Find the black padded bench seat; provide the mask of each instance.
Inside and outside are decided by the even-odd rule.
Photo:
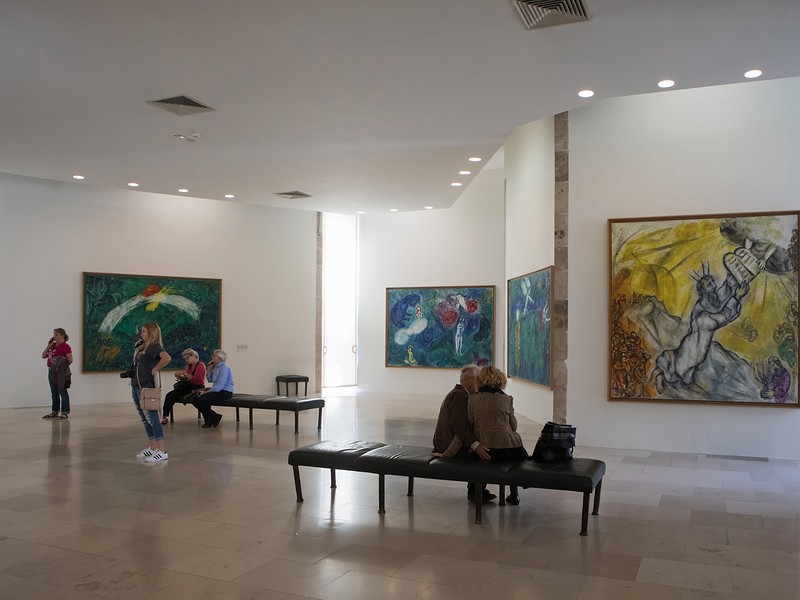
[[[432,448],[358,441],[323,441],[290,451],[287,462],[293,467],[297,501],[303,502],[299,471],[300,466],[327,468],[331,470],[331,487],[336,488],[335,469],[379,474],[379,513],[385,513],[385,475],[408,477],[408,496],[413,496],[413,482],[415,477],[477,483],[479,490],[481,484],[500,484],[500,504],[505,505],[505,486],[575,491],[583,493],[583,503],[580,535],[587,535],[590,497],[594,491],[593,514],[598,514],[601,487],[606,468],[604,461],[580,458],[553,464],[540,464],[530,460],[514,462],[495,462],[464,458],[441,459],[432,457]],[[476,523],[481,524],[482,504],[476,501]]]
[[[318,429],[321,429],[322,419],[322,410],[325,405],[325,400],[320,397],[310,397],[259,395],[243,394],[235,393],[228,399],[223,399],[211,402],[213,406],[236,407],[236,420],[239,421],[239,408],[247,408],[249,412],[249,428],[253,430],[253,409],[271,409],[276,411],[276,426],[279,425],[280,411],[292,411],[295,415],[295,433],[298,433],[299,412],[312,409],[318,408]]]

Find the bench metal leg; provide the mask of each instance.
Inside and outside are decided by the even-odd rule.
[[[294,433],[297,434],[299,433],[299,411],[295,410],[294,423],[295,421],[295,428]]]
[[[275,420],[276,427],[279,426],[280,420],[279,422],[280,416],[280,410],[276,409],[276,422]]]
[[[499,497],[499,504],[500,506],[504,506],[506,505],[505,496],[506,498],[505,489],[505,485],[499,485],[499,491],[498,489]]]
[[[385,474],[379,474],[379,514],[385,514]]]
[[[298,466],[294,465],[293,468],[295,486],[297,502],[303,502],[299,470]]]
[[[589,507],[591,492],[584,492],[583,495],[582,512],[581,523],[581,527],[580,536],[587,536]]]
[[[475,524],[482,524],[482,497],[483,483],[475,483]]]
[[[240,412],[239,407],[237,407],[235,408],[236,414],[236,421],[239,422],[240,420]]]
[[[593,515],[599,515],[599,507],[601,491],[602,483],[602,478],[595,488],[594,495],[593,511],[592,512]]]
[[[329,486],[333,489],[337,488],[336,479],[336,473],[335,469],[331,469],[331,486]]]
[[[252,430],[253,428],[253,409],[251,408],[249,408],[249,429]]]
[[[407,496],[412,497],[410,496],[414,496],[414,477],[409,477],[408,480],[408,487]]]
[[[322,408],[321,406],[318,410],[318,430],[322,428]]]

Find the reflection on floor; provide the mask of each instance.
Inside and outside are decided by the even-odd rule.
[[[0,596],[5,600],[101,598],[166,600],[229,599],[377,599],[466,600],[546,598],[592,600],[794,599],[799,597],[798,572],[800,469],[797,461],[750,461],[702,455],[578,448],[578,454],[607,461],[600,515],[590,518],[589,537],[578,536],[582,497],[576,493],[524,490],[521,506],[487,506],[482,525],[475,525],[463,484],[418,480],[413,500],[405,496],[406,482],[392,477],[387,480],[387,514],[377,515],[377,476],[339,472],[337,491],[331,494],[327,472],[303,468],[304,504],[295,503],[291,469],[285,462],[289,449],[321,439],[357,439],[426,445],[430,441],[440,397],[368,394],[327,399],[322,433],[316,431],[316,410],[301,414],[299,435],[293,435],[293,419],[286,415],[276,430],[272,411],[256,412],[253,432],[229,410],[218,429],[202,429],[192,410],[176,406],[177,422],[167,427],[168,464],[145,465],[133,458],[146,442],[141,425],[129,404],[75,406],[69,421],[42,421],[46,409],[1,409],[0,423]],[[533,448],[539,425],[521,418],[521,432],[529,450]]]

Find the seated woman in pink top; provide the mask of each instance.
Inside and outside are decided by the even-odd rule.
[[[193,399],[195,390],[201,389],[205,386],[206,365],[199,360],[198,352],[188,347],[182,354],[186,364],[185,372],[175,372],[176,380],[175,389],[166,394],[164,401],[162,424],[165,425],[169,422],[169,418],[173,413],[173,407],[176,402],[181,402],[185,405]]]

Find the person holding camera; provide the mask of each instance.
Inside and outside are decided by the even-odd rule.
[[[69,338],[64,328],[55,328],[46,348],[42,351],[42,358],[47,359],[48,377],[51,394],[51,412],[41,418],[46,419],[67,419],[70,412],[70,399],[68,390],[71,382],[70,366],[73,361],[72,349],[67,342]]]
[[[171,357],[163,348],[160,328],[156,323],[150,322],[143,325],[140,334],[142,345],[137,344],[134,354],[134,375],[131,380],[132,397],[137,411],[143,424],[150,443],[148,447],[139,452],[135,457],[149,463],[167,461],[169,457],[164,445],[163,431],[158,410],[152,410],[142,411],[140,404],[140,392],[142,388],[151,388],[160,387],[160,376],[159,371],[171,361]]]
[[[193,403],[196,408],[203,414],[204,422],[201,428],[218,427],[223,415],[211,410],[211,402],[217,399],[228,399],[233,395],[234,385],[233,376],[230,368],[226,363],[227,355],[222,349],[216,349],[213,353],[208,374],[208,380],[213,386],[200,392]]]
[[[166,425],[173,414],[173,407],[176,402],[181,402],[185,405],[193,397],[194,391],[203,388],[205,384],[206,365],[200,361],[198,353],[193,348],[188,348],[183,351],[182,355],[186,363],[185,372],[175,372],[176,383],[173,390],[166,394],[164,401],[163,412],[162,425]]]

